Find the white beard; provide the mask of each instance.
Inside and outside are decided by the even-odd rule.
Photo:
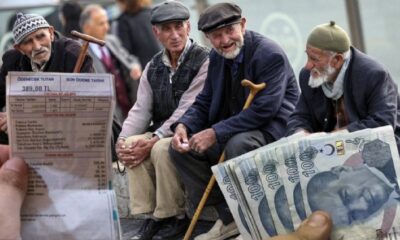
[[[312,88],[316,88],[320,87],[323,83],[328,82],[330,76],[335,73],[335,68],[334,68],[329,65],[322,74],[321,71],[320,71],[316,69],[312,69],[311,72],[313,72],[313,71],[318,73],[318,75],[317,77],[313,77],[311,73],[310,75],[308,85]]]
[[[240,41],[236,41],[235,43],[236,47],[235,50],[234,50],[230,52],[223,52],[217,49],[214,50],[218,51],[216,52],[225,58],[228,59],[233,59],[237,56],[239,55],[240,51],[244,44],[244,40],[242,38]]]

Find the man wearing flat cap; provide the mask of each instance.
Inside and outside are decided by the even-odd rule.
[[[347,33],[333,21],[329,23],[318,25],[311,32],[308,38],[306,47],[307,61],[305,67],[301,70],[299,80],[302,92],[295,111],[290,118],[288,126],[288,135],[298,131],[312,132],[330,132],[345,128],[350,132],[362,129],[389,125],[393,127],[398,145],[400,133],[400,101],[397,86],[388,71],[380,64],[365,54],[351,46]]]
[[[214,47],[210,54],[210,64],[204,88],[194,103],[182,117],[173,126],[175,133],[171,143],[170,154],[185,186],[188,197],[194,205],[198,204],[212,174],[210,167],[217,163],[220,155],[224,149],[226,159],[230,159],[279,139],[284,135],[288,118],[293,110],[298,98],[298,88],[295,76],[285,53],[275,42],[255,32],[245,30],[246,19],[242,16],[240,7],[232,3],[218,3],[206,9],[200,16],[198,23],[199,30],[203,31]],[[238,233],[237,229],[232,216],[219,188],[215,187],[210,195],[207,203],[216,207],[220,218],[209,232],[198,236],[196,239],[224,239]],[[256,84],[265,83],[267,87],[257,94],[249,108],[242,111],[246,99],[250,90],[240,85],[242,79],[247,79]]]
[[[9,71],[58,72],[73,72],[74,67],[79,55],[80,50],[80,46],[77,42],[67,38],[60,37],[54,29],[42,16],[34,14],[28,14],[18,13],[13,27],[14,49],[5,52],[2,58],[3,62],[0,71],[0,110],[6,106],[5,91],[6,77]],[[93,72],[92,61],[91,57],[86,57],[81,68],[81,72]],[[3,132],[6,128],[6,122],[5,113],[0,113],[0,127]],[[1,137],[0,143],[5,143],[3,137]]]
[[[173,132],[169,127],[187,110],[203,87],[209,62],[208,58],[209,50],[199,45],[189,38],[190,24],[188,20],[190,16],[188,8],[176,1],[165,1],[153,8],[151,12],[151,21],[154,34],[165,48],[155,55],[147,65],[143,72],[139,85],[136,103],[130,111],[123,125],[119,140],[116,147],[121,162],[127,167],[132,214],[144,216],[145,220],[140,230],[132,239],[178,239],[185,232],[188,222],[185,213],[184,195],[180,179],[168,154],[168,150]]]

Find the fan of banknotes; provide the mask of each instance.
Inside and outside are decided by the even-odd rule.
[[[233,215],[243,239],[267,239],[275,235],[293,232],[306,217],[316,210],[324,210],[331,214],[335,226],[330,239],[390,239],[395,236],[400,237],[400,193],[399,189],[400,159],[392,127],[387,126],[373,129],[368,129],[352,132],[343,131],[327,134],[328,133],[305,134],[301,132],[212,167],[213,172]]]

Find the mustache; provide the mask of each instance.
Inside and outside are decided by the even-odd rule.
[[[40,54],[46,52],[44,53],[48,53],[49,51],[47,48],[43,47],[38,50],[33,50],[31,54],[32,59],[33,58]]]

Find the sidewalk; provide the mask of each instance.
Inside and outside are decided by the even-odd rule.
[[[113,166],[113,187],[115,191],[117,199],[118,206],[118,210],[120,217],[120,221],[122,232],[122,239],[127,240],[131,238],[139,229],[143,220],[131,218],[133,217],[130,215],[129,202],[129,197],[127,185],[128,184],[126,174],[119,173],[116,163],[114,161]],[[207,232],[213,225],[214,221],[199,220],[193,233],[192,236],[193,237],[201,233]],[[216,220],[216,216],[212,209],[205,209],[202,215],[204,219],[211,220]],[[188,209],[189,214],[193,214],[195,206],[187,206],[189,210]]]

